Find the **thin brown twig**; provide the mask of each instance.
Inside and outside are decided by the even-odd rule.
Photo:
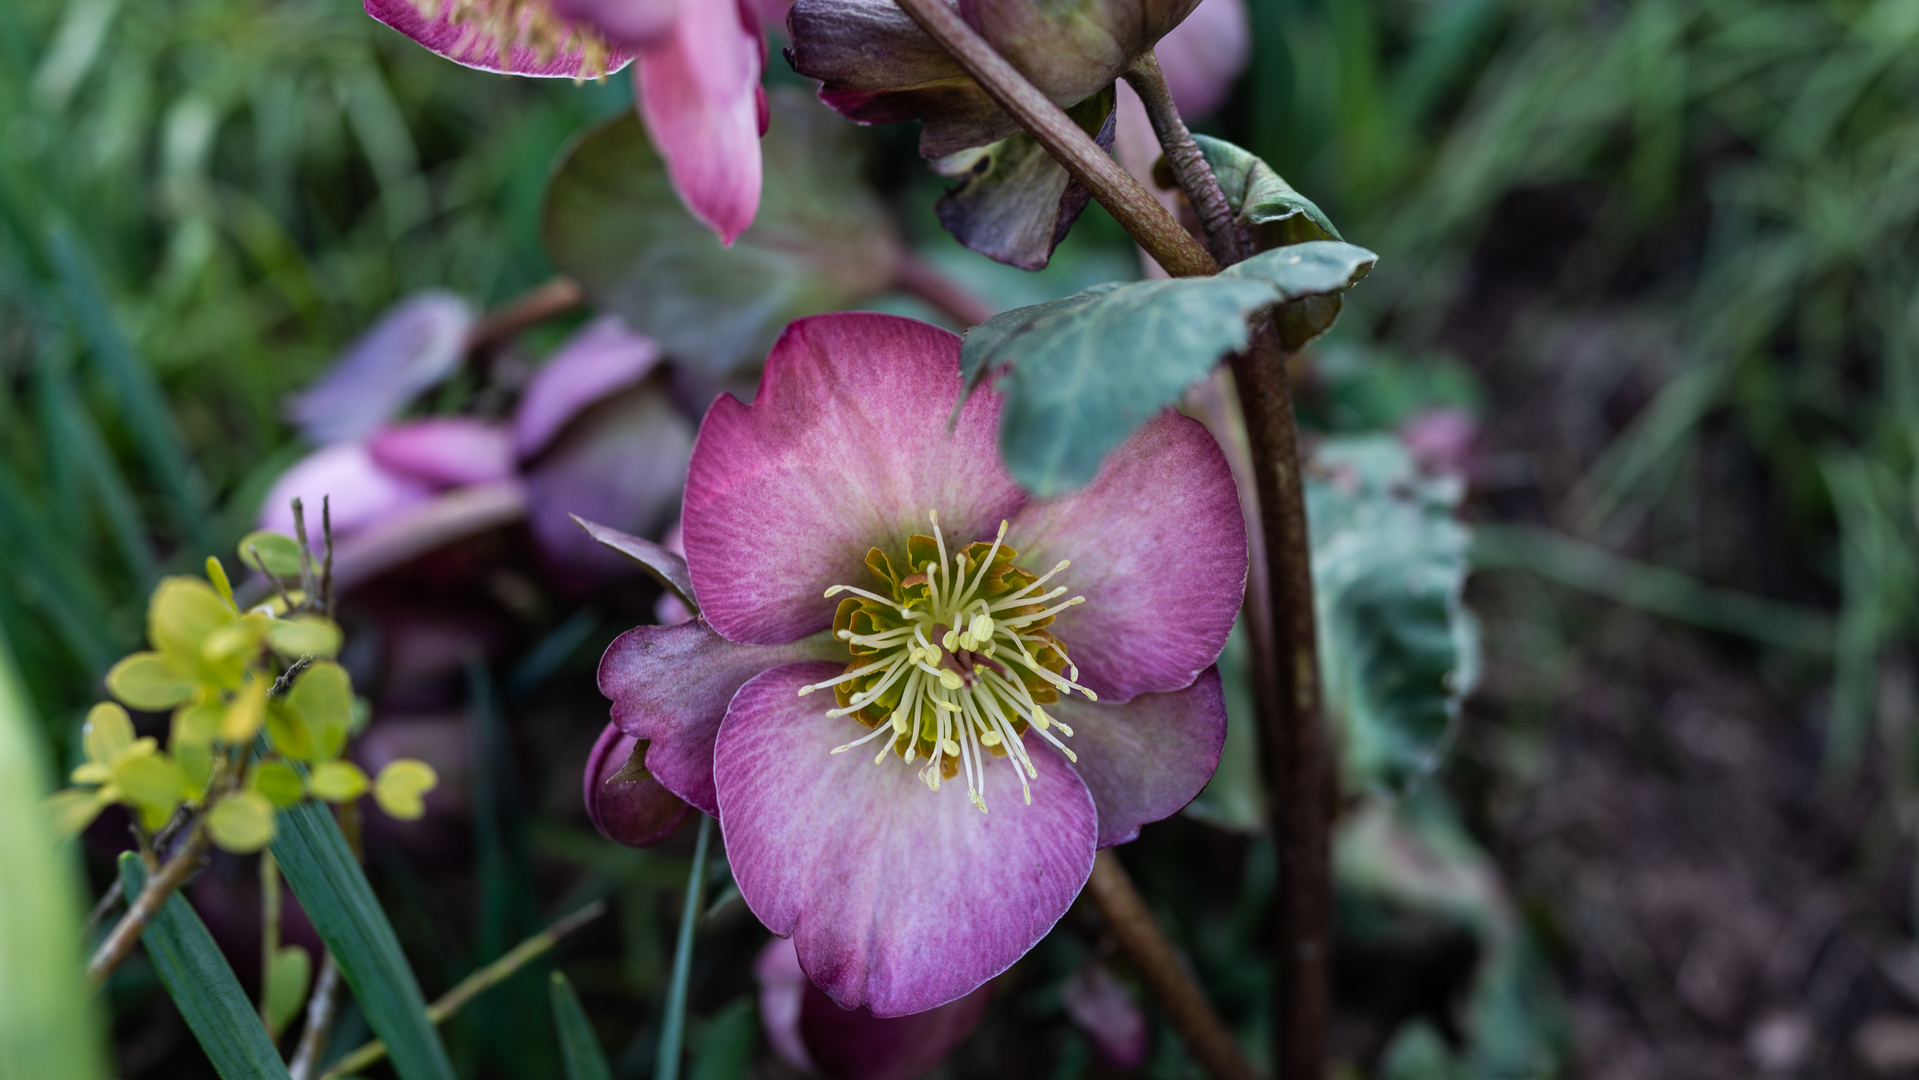
[[[992,99],[1016,119],[1032,136],[1080,182],[1173,277],[1200,276],[1218,272],[1217,262],[1140,183],[969,25],[949,0],[898,0],[900,7],[971,76]]]
[[[1221,265],[1231,265],[1251,255],[1250,244],[1235,226],[1232,208],[1210,167],[1180,115],[1155,53],[1148,51],[1124,76],[1140,97],[1169,166],[1198,217],[1212,253]]]
[[[1220,1080],[1258,1080],[1258,1074],[1247,1060],[1229,1028],[1215,1012],[1200,985],[1194,980],[1138,893],[1115,853],[1109,849],[1098,852],[1087,888],[1116,939],[1126,951],[1150,993],[1195,1058],[1210,1075]]]
[[[525,940],[495,961],[474,972],[428,1006],[428,1019],[436,1025],[448,1019],[474,998],[515,974],[528,963],[547,951],[568,934],[596,918],[606,910],[604,901],[594,900],[557,921],[545,930]],[[340,1058],[319,1080],[330,1080],[359,1071],[383,1058],[387,1052],[383,1041],[373,1040]],[[303,1080],[297,1074],[293,1080]]]
[[[123,892],[120,880],[116,877],[91,911],[84,927],[83,933],[90,935],[105,918],[112,908],[122,900]]]
[[[334,549],[330,513],[330,495],[322,495],[322,521],[321,526],[324,551],[320,586],[322,614],[329,619],[334,616],[334,600],[333,577]]]
[[[898,288],[918,298],[963,327],[971,327],[983,323],[998,313],[997,309],[922,258],[909,252],[900,259],[895,283]]]
[[[311,609],[315,602],[316,590],[316,581],[311,550],[305,525],[303,502],[300,498],[296,497],[291,500],[296,545],[298,550],[303,609]],[[291,608],[287,614],[293,614]]]
[[[468,332],[465,344],[466,352],[480,352],[506,341],[533,326],[572,311],[584,304],[586,298],[583,287],[573,279],[562,276],[548,280],[475,323]]]
[[[308,1001],[305,1025],[293,1059],[289,1063],[290,1080],[308,1080],[316,1069],[338,1006],[341,981],[338,965],[332,953],[324,953],[313,991]]]
[[[174,892],[186,882],[200,866],[208,845],[205,830],[196,824],[179,847],[147,880],[141,891],[96,950],[87,966],[86,975],[90,986],[99,987],[130,953],[147,926]]]

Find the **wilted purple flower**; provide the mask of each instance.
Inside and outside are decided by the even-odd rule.
[[[472,68],[527,76],[599,78],[635,62],[634,81],[637,108],[686,207],[728,245],[752,223],[759,202],[762,176],[758,142],[768,116],[760,81],[766,57],[757,8],[747,0],[363,0],[368,14],[436,53]]]
[[[755,962],[762,1026],[777,1055],[794,1068],[840,1080],[911,1080],[933,1069],[977,1028],[991,999],[990,983],[945,1006],[906,1016],[876,1018],[869,1008],[842,1009],[810,982],[801,966],[792,940],[775,937],[764,947]]]
[[[691,459],[683,517],[686,563],[700,619],[677,627],[642,626],[617,639],[601,663],[600,682],[622,731],[650,742],[645,765],[670,791],[720,818],[735,879],[747,903],[774,933],[793,936],[803,967],[835,1003],[889,1017],[919,1012],[963,996],[1010,965],[1054,925],[1087,880],[1096,848],[1122,842],[1188,803],[1216,768],[1226,721],[1215,661],[1240,606],[1247,565],[1246,533],[1233,481],[1218,447],[1200,424],[1168,410],[1117,449],[1088,488],[1055,500],[1031,500],[1006,473],[995,448],[1001,399],[982,389],[960,406],[959,338],[929,325],[879,314],[836,314],[798,321],[775,344],[752,406],[724,396],[709,409]]]

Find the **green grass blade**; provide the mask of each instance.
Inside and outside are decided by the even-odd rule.
[[[70,852],[58,851],[41,801],[47,792],[46,761],[37,726],[4,636],[0,636],[0,866],[6,866],[9,882],[0,891],[0,1077],[57,1077],[90,1080],[106,1076],[101,1030],[91,997],[82,986],[78,895]]]
[[[385,1044],[401,1080],[453,1080],[452,1066],[428,1013],[424,997],[388,921],[330,812],[322,805],[305,802],[278,815],[279,833],[271,847],[284,875],[339,967],[368,1021]]]
[[[50,229],[48,247],[58,275],[62,291],[78,328],[88,339],[94,359],[117,398],[130,429],[171,503],[182,532],[194,550],[212,549],[204,530],[212,502],[205,482],[191,462],[167,402],[151,372],[119,330],[94,269],[73,232],[61,223]]]
[[[197,915],[185,899],[177,893],[170,897],[141,938],[162,982],[222,1080],[270,1080],[290,1075],[228,962]],[[123,890],[129,898],[138,895],[146,880],[147,872],[135,852],[122,853],[118,870]]]
[[[712,818],[702,814],[675,949],[671,980],[665,1007],[654,1080],[679,1080],[686,1019],[686,1009],[694,939],[701,911]]]
[[[588,1020],[571,985],[561,972],[553,972],[550,983],[550,998],[567,1080],[612,1080],[612,1074]]]

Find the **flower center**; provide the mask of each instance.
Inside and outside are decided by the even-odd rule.
[[[550,0],[413,0],[414,6],[429,20],[444,14],[452,24],[474,28],[482,42],[489,44],[497,60],[505,67],[513,48],[529,48],[542,63],[577,49],[581,53],[580,79],[604,78],[611,47],[592,26],[570,20],[553,10]]]
[[[934,534],[908,538],[904,576],[880,548],[870,549],[865,560],[882,592],[838,584],[825,592],[828,598],[844,593],[834,620],[834,634],[847,644],[853,658],[841,676],[801,688],[800,695],[833,688],[838,704],[827,717],[851,716],[872,732],[832,750],[836,754],[884,738],[875,765],[892,752],[909,764],[927,759],[918,776],[934,791],[964,770],[970,801],[983,812],[987,757],[1007,759],[1028,805],[1032,804],[1028,780],[1039,775],[1022,739],[1032,730],[1075,762],[1078,758],[1059,740],[1073,731],[1042,709],[1076,690],[1092,701],[1096,694],[1080,684],[1064,644],[1049,629],[1058,613],[1085,601],[1082,595],[1058,601],[1068,590],[1063,585],[1046,590],[1046,583],[1071,564],[1063,560],[1041,576],[1016,565],[1017,552],[1005,545],[1006,521],[992,542],[974,542],[949,555],[935,511],[929,512]]]

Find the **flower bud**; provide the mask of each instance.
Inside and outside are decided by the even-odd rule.
[[[609,723],[589,754],[583,780],[585,805],[592,823],[604,837],[631,847],[645,847],[659,844],[672,836],[692,817],[693,809],[663,786],[644,769],[645,745]]]
[[[762,951],[755,963],[755,975],[760,987],[760,1013],[769,1043],[783,1060],[798,1069],[841,1080],[911,1080],[933,1069],[976,1029],[984,1015],[991,995],[990,981],[962,998],[924,1012],[898,1017],[876,1018],[868,1008],[841,1009],[806,977],[791,939],[773,938]]]

